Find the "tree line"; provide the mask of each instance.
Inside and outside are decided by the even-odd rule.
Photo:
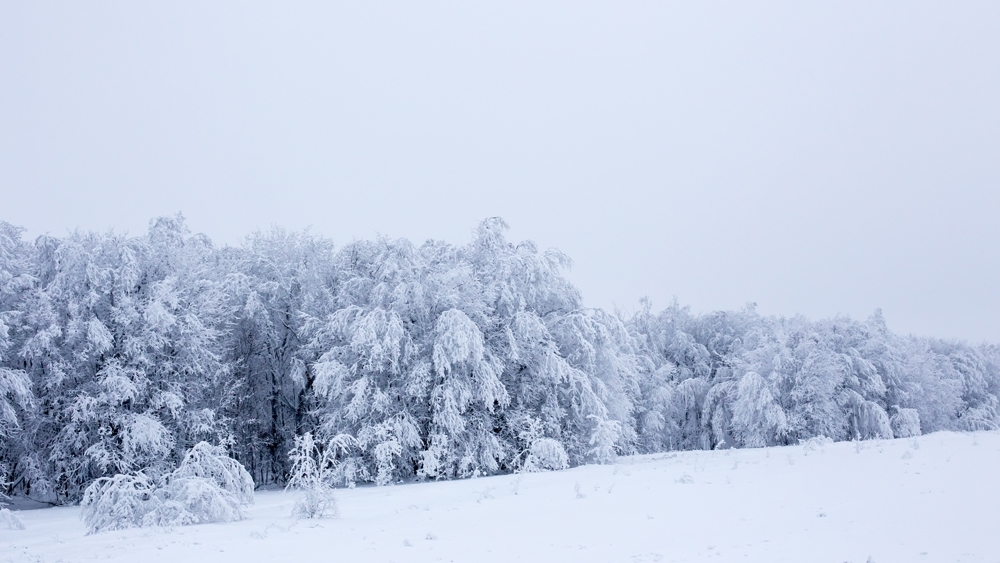
[[[0,221],[0,491],[57,503],[77,502],[90,482],[117,474],[165,475],[177,468],[188,450],[203,440],[221,447],[245,467],[258,486],[287,482],[296,437],[314,436],[338,482],[387,484],[409,479],[445,479],[608,461],[621,454],[790,444],[819,435],[838,440],[904,437],[945,429],[996,429],[1000,391],[1000,350],[995,346],[894,334],[878,312],[864,322],[842,317],[817,321],[759,315],[753,308],[696,315],[676,303],[656,313],[647,302],[632,316],[583,307],[579,291],[562,275],[571,262],[560,252],[507,241],[502,219],[482,221],[468,245],[386,239],[356,241],[338,248],[323,237],[277,229],[252,234],[239,247],[216,247],[206,236],[191,233],[180,216],[154,219],[143,236],[87,232],[24,241],[23,230]]]

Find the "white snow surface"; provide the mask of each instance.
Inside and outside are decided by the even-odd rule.
[[[294,493],[259,491],[245,521],[170,528],[136,529],[86,535],[78,506],[19,511],[27,530],[0,529],[0,562],[114,561],[145,562],[217,561],[221,562],[308,561],[446,562],[537,561],[651,562],[655,561],[828,562],[1000,562],[1000,536],[995,523],[1000,500],[1000,432],[960,433],[940,432],[916,438],[719,451],[683,452],[619,458],[615,464],[585,466],[562,471],[339,490],[340,518],[297,521],[291,517]]]

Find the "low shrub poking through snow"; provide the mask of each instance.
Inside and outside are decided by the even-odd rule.
[[[298,490],[298,496],[293,507],[292,516],[298,518],[321,518],[327,516],[338,517],[338,508],[332,484],[334,477],[334,458],[336,445],[332,444],[323,450],[315,441],[311,433],[296,437],[293,449],[289,453],[289,458],[292,463],[291,475],[285,490]]]
[[[540,438],[533,442],[523,468],[527,472],[535,472],[555,470],[560,470],[568,468],[569,460],[568,455],[561,443],[554,439],[550,438]]]
[[[178,468],[156,483],[141,472],[133,475],[120,474],[98,479],[88,486],[81,501],[82,515],[88,534],[104,531],[153,526],[173,526],[215,522],[228,522],[244,519],[243,507],[253,502],[253,480],[241,464],[227,456],[222,448],[201,442],[189,451]]]

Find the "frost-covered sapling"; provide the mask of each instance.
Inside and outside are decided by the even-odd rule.
[[[327,448],[322,448],[314,439],[310,432],[304,435],[295,437],[295,445],[289,453],[289,459],[292,465],[291,474],[285,490],[299,490],[299,495],[293,507],[293,516],[297,518],[321,518],[327,516],[338,517],[338,509],[332,483],[334,479],[336,444],[330,443]]]

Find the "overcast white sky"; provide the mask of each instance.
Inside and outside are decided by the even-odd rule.
[[[550,2],[358,2],[347,5],[178,2],[0,2],[0,218],[28,228],[28,235],[63,234],[74,228],[143,232],[151,216],[184,212],[191,228],[230,245],[258,227],[306,228],[342,243],[378,234],[466,243],[479,220],[499,214],[512,226],[511,238],[560,248],[576,261],[570,275],[590,305],[634,310],[644,294],[660,309],[675,296],[696,311],[737,308],[752,300],[766,313],[866,317],[879,306],[895,331],[1000,342],[1000,2]]]

